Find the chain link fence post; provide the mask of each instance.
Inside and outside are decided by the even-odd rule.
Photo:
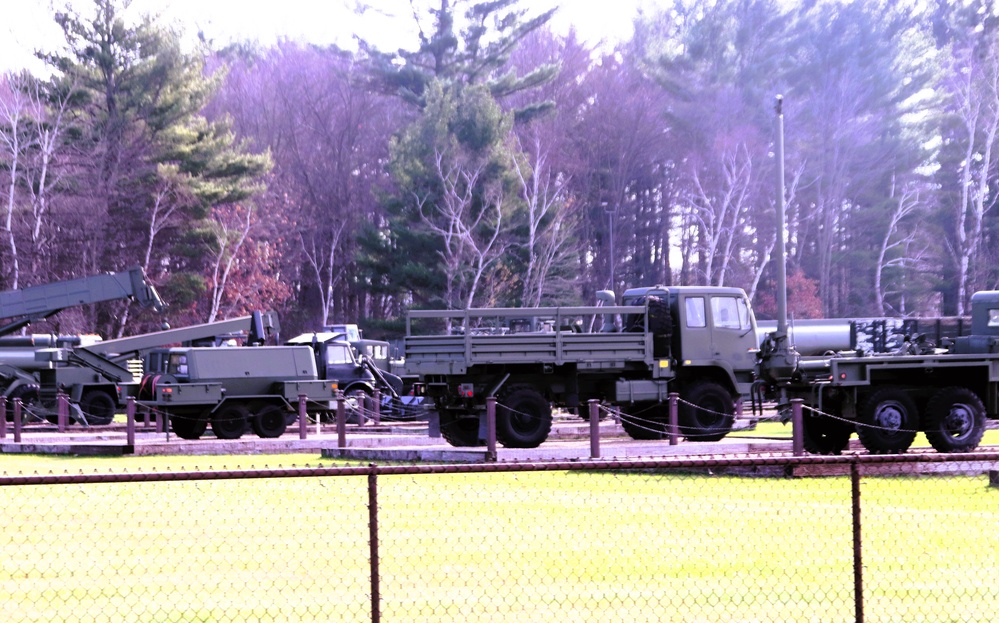
[[[792,446],[793,456],[804,456],[803,426],[803,416],[802,412],[803,404],[803,400],[799,398],[791,399],[792,409]]]
[[[129,447],[134,447],[136,435],[136,424],[135,420],[136,406],[134,397],[127,397],[126,410],[126,442]]]
[[[346,403],[343,392],[338,389],[336,399],[337,403],[336,420],[336,427],[338,448],[342,450],[346,448]]]
[[[22,402],[20,398],[13,398],[13,439],[15,443],[21,443],[22,423]]]
[[[497,460],[496,439],[496,403],[497,401],[495,396],[490,396],[486,398],[486,443],[487,447],[486,458],[486,462],[494,462]]]
[[[371,617],[372,623],[380,623],[380,585],[378,511],[377,464],[370,464],[371,471],[368,477],[369,542],[370,564],[371,577],[370,581],[371,585]]]
[[[599,401],[595,399],[589,399],[588,404],[590,443],[590,458],[601,458],[600,450],[599,427]]]
[[[859,461],[855,457],[851,462],[852,507],[853,529],[853,564],[854,584],[855,618],[856,623],[864,623],[863,571],[861,526],[860,473]]]
[[[67,394],[61,391],[57,392],[57,428],[59,433],[65,433],[68,425],[69,401]]]
[[[669,420],[668,425],[669,446],[674,446],[678,445],[679,439],[678,412],[679,393],[673,392],[668,395],[669,402],[668,415]]]
[[[307,396],[303,394],[299,394],[298,399],[298,414],[299,436],[300,440],[305,440],[307,437]]]

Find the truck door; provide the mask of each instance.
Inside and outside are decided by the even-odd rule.
[[[747,302],[744,298],[736,295],[714,295],[709,298],[710,318],[709,326],[711,347],[711,357],[729,363],[736,370],[753,370],[756,358],[756,334]]]

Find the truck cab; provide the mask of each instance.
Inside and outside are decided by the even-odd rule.
[[[749,395],[759,348],[755,318],[745,292],[739,288],[692,286],[669,287],[659,285],[626,290],[622,296],[622,305],[643,305],[650,296],[668,300],[672,327],[670,350],[678,376],[710,371],[714,374],[723,369],[737,394]]]
[[[371,340],[361,340],[358,334],[355,341],[348,340],[352,333],[333,330],[325,330],[318,332],[302,334],[288,341],[288,345],[308,345],[313,349],[320,378],[336,381],[340,390],[346,395],[360,396],[361,394],[372,395],[375,389],[388,393],[402,391],[402,381],[399,377],[390,373],[379,364],[383,361],[386,368],[388,364],[388,343]]]

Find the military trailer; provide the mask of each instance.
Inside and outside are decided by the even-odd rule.
[[[300,395],[307,399],[307,412],[314,413],[326,412],[336,396],[336,382],[319,379],[312,349],[306,346],[259,346],[255,347],[193,347],[168,349],[166,373],[147,375],[139,394],[141,404],[168,415],[172,431],[179,437],[186,439],[199,439],[210,425],[215,436],[221,439],[238,439],[249,429],[262,438],[277,438],[285,432],[289,415],[296,414]]]

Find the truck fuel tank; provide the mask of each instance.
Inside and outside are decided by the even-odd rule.
[[[795,321],[789,324],[788,331],[790,341],[800,355],[807,356],[819,355],[830,352],[850,351],[856,349],[857,343],[857,336],[856,325],[852,321],[844,319],[810,319]],[[766,334],[776,331],[777,320],[757,320],[757,340],[761,343]]]

